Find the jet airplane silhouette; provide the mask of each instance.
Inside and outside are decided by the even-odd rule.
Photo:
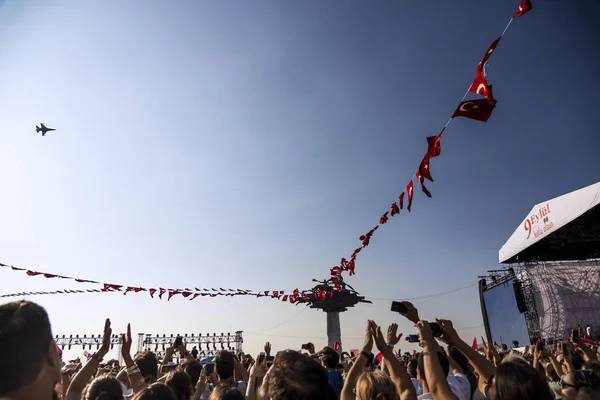
[[[41,122],[40,127],[36,126],[36,131],[37,133],[42,132],[42,136],[45,136],[47,132],[51,131],[55,131],[55,129],[49,128],[48,128],[42,123]]]

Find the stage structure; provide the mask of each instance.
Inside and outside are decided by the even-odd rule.
[[[168,336],[165,334],[152,334],[138,333],[138,353],[145,350],[156,351],[160,350],[163,351],[172,345],[178,335],[182,337],[188,351],[192,351],[192,346],[198,346],[198,351],[200,356],[211,356],[220,350],[226,350],[238,353],[242,351],[243,347],[243,342],[242,331],[238,331],[233,334],[230,333],[217,335],[217,333],[197,334],[171,334]]]
[[[322,282],[313,288],[311,293],[306,300],[299,299],[298,304],[304,303],[311,308],[320,309],[327,313],[327,326],[328,346],[334,348],[336,342],[340,344],[338,352],[342,351],[341,329],[340,322],[340,313],[345,311],[359,303],[372,303],[361,296],[352,287],[341,280],[340,285],[341,290],[337,293],[331,279]],[[332,292],[333,296],[325,295]],[[320,292],[324,296],[319,296]]]
[[[64,350],[65,348],[71,350],[72,346],[81,346],[84,351],[87,349],[92,350],[98,350],[102,344],[103,335],[101,334],[96,335],[94,334],[90,335],[84,334],[80,337],[77,333],[74,338],[73,335],[69,335],[69,337],[56,335],[54,339],[57,346]],[[122,362],[121,347],[122,343],[120,335],[112,334],[110,341],[110,345],[111,351],[117,344],[118,354],[118,360],[120,364]]]
[[[499,262],[510,266],[516,277],[521,283],[520,287],[525,305],[525,317],[531,338],[552,339],[567,339],[571,331],[579,325],[585,327],[589,324],[596,333],[593,339],[598,340],[596,336],[600,329],[600,182],[535,205],[529,214],[499,251]]]

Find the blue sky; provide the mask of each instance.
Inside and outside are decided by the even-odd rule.
[[[310,287],[312,278],[326,278],[329,268],[351,252],[405,186],[427,148],[425,137],[438,133],[474,77],[475,68],[490,43],[500,34],[519,2],[440,2],[424,7],[422,2],[367,2],[193,1],[26,1],[0,1],[0,165],[3,193],[0,199],[0,262],[67,275],[146,286],[215,286],[286,290]],[[598,3],[589,0],[572,7],[566,2],[534,2],[534,10],[515,22],[492,56],[486,72],[499,104],[488,124],[464,119],[453,121],[442,140],[442,155],[432,161],[431,200],[417,190],[413,210],[381,228],[358,262],[357,275],[347,281],[366,296],[401,299],[446,291],[471,284],[488,269],[498,267],[497,251],[535,203],[598,181],[599,158],[596,63]],[[256,353],[267,338],[278,348],[297,348],[310,337],[325,337],[325,314],[309,310],[292,319],[301,309],[269,299],[176,299],[162,303],[145,295],[98,294],[31,298],[48,308],[56,333],[100,333],[104,318],[110,315],[118,332],[130,321],[134,331],[150,333],[245,331],[245,349]],[[460,328],[482,325],[476,286],[447,296],[417,301],[423,318],[448,317]],[[407,335],[414,328],[389,312],[389,301],[375,301],[372,306],[362,305],[342,316],[344,346],[359,347],[367,317],[384,325],[397,320]],[[0,293],[82,287],[0,271]],[[35,134],[34,126],[41,122],[58,129],[43,138]],[[461,331],[468,342],[484,331],[480,327]],[[312,339],[320,347],[326,340]]]

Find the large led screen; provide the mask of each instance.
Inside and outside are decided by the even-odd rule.
[[[525,315],[519,312],[516,301],[513,287],[514,279],[491,289],[483,292],[484,305],[486,309],[489,329],[492,341],[498,344],[506,344],[509,348],[513,346],[513,342],[516,341],[522,346],[529,345],[530,341],[526,325]]]

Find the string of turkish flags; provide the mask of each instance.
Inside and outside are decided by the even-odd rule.
[[[17,268],[0,263],[0,267],[9,268],[16,271],[26,271],[27,276],[36,276],[40,275],[46,278],[56,278],[73,280],[79,283],[84,283],[102,285],[102,289],[70,290],[62,290],[47,292],[34,292],[6,294],[0,297],[10,297],[32,295],[91,293],[122,292],[125,294],[148,291],[153,299],[157,292],[160,299],[166,294],[168,300],[177,295],[181,295],[192,300],[198,297],[240,296],[270,297],[286,302],[295,303],[308,301],[314,299],[323,300],[334,297],[338,293],[344,291],[341,284],[343,272],[348,272],[350,276],[355,275],[356,260],[359,253],[368,246],[374,234],[380,226],[386,224],[390,218],[400,214],[406,204],[406,209],[409,213],[412,207],[414,186],[412,179],[416,178],[424,194],[428,197],[432,197],[431,193],[424,184],[424,180],[434,181],[430,171],[430,161],[441,154],[440,140],[442,135],[454,117],[463,117],[484,122],[488,121],[497,103],[492,93],[492,85],[488,84],[485,69],[486,65],[495,49],[515,18],[523,15],[532,9],[531,0],[521,0],[520,4],[502,33],[490,46],[482,59],[477,66],[474,80],[460,101],[458,106],[439,133],[434,136],[427,137],[428,148],[416,171],[400,194],[397,200],[392,203],[390,209],[382,214],[377,225],[365,234],[360,236],[361,245],[355,249],[349,259],[341,258],[340,265],[330,268],[331,281],[334,286],[334,291],[320,290],[303,290],[295,289],[288,295],[283,291],[264,291],[256,292],[240,289],[208,289],[190,288],[180,289],[150,288],[112,284]],[[485,98],[472,100],[465,100],[470,91]]]
[[[82,293],[92,293],[121,292],[125,295],[128,293],[148,292],[153,299],[156,292],[161,300],[165,294],[168,300],[177,295],[193,300],[199,297],[204,297],[208,296],[213,297],[223,296],[228,297],[243,296],[268,297],[290,303],[305,302],[314,298],[324,300],[328,297],[333,297],[335,293],[328,293],[323,290],[309,290],[301,291],[295,288],[290,294],[286,294],[284,290],[269,290],[257,292],[245,289],[205,288],[201,289],[197,288],[192,289],[188,288],[183,289],[157,288],[146,288],[138,286],[129,286],[120,284],[108,283],[104,283],[92,280],[76,278],[44,272],[29,270],[0,263],[0,267],[9,269],[13,271],[23,271],[26,275],[31,277],[40,276],[49,279],[55,278],[74,281],[78,283],[102,285],[102,289],[96,289],[74,290],[68,289],[53,291],[29,292],[16,293],[0,295],[0,297],[15,297],[39,295],[71,294]]]
[[[474,80],[464,95],[455,111],[440,132],[435,136],[427,137],[428,148],[416,171],[400,194],[397,201],[392,202],[390,209],[382,214],[377,225],[365,234],[360,236],[361,245],[355,249],[349,259],[342,258],[339,265],[332,267],[330,271],[332,281],[336,288],[340,287],[343,272],[348,272],[350,277],[355,274],[356,260],[359,253],[368,246],[374,234],[380,226],[386,224],[390,218],[399,215],[405,204],[406,197],[406,209],[409,213],[412,207],[414,186],[412,179],[416,178],[423,193],[428,197],[432,197],[431,193],[424,184],[424,180],[434,181],[430,171],[430,161],[441,154],[440,138],[454,117],[462,117],[487,122],[491,115],[497,103],[492,93],[492,85],[488,84],[485,67],[495,49],[515,18],[523,15],[532,9],[531,0],[521,0],[520,4],[500,36],[490,46],[477,66]],[[469,92],[485,97],[483,99],[465,100]]]

